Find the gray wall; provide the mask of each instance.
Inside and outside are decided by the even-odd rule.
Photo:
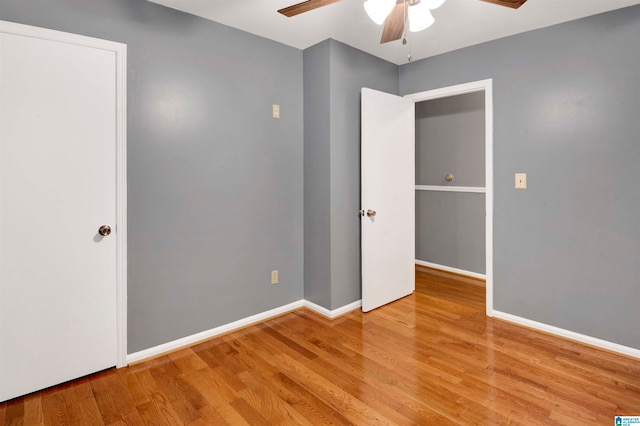
[[[441,192],[436,191],[416,191],[416,259],[485,275],[486,270],[485,253],[485,195],[476,193]]]
[[[360,220],[358,215],[360,195],[360,88],[367,87],[391,93],[398,94],[398,66],[390,63],[333,40],[329,40],[305,50],[304,58],[305,78],[305,248],[310,251],[305,251],[305,298],[330,309],[335,309],[360,299],[361,291],[359,246],[360,236]],[[313,171],[306,171],[307,167],[313,167],[322,184],[311,181]],[[326,90],[327,71],[329,76],[329,98],[321,91]],[[330,258],[330,276],[322,269],[327,262]],[[311,235],[324,235],[317,243]],[[324,217],[328,205],[329,211],[329,221]],[[330,239],[328,249],[326,239]]]
[[[331,219],[330,136],[330,39],[304,50],[304,203],[304,295],[306,300],[328,308],[331,306]]]
[[[640,298],[640,228],[638,221],[640,194],[636,186],[640,179],[640,119],[640,86],[637,81],[640,70],[640,5],[494,41],[402,66],[400,70],[400,93],[405,94],[493,77],[494,103],[494,303],[497,310],[632,347],[640,348],[640,334],[638,330],[637,305]],[[529,189],[515,191],[514,172],[527,172]]]
[[[416,185],[464,186],[485,187],[485,101],[484,92],[471,93],[416,103],[415,115],[416,119]],[[445,181],[445,176],[449,173],[454,174],[455,178],[452,182]]]
[[[6,20],[127,43],[128,47],[128,217],[129,221],[128,298],[129,353],[138,351],[302,299],[303,293],[303,118],[302,51],[142,0],[0,0],[0,18]],[[271,119],[271,104],[281,104],[281,120]],[[280,285],[270,286],[270,270],[280,270]]]
[[[465,94],[416,103],[416,185],[485,187],[485,100],[484,91]],[[472,272],[484,274],[486,269],[485,254],[485,195],[475,193],[416,191],[416,259]],[[445,178],[448,173],[454,174],[454,181],[448,182]]]

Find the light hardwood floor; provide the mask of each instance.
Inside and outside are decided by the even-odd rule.
[[[120,370],[111,370],[0,404],[0,424],[26,424],[101,425],[105,424],[286,425],[352,424],[363,425],[407,424],[432,425],[460,424],[591,425],[611,425],[615,415],[640,415],[640,361],[484,317],[484,288],[474,280],[418,267],[416,291],[413,295],[366,314],[355,311],[332,321],[303,309],[159,358]]]

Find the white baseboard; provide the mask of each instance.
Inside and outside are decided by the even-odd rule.
[[[429,262],[416,259],[415,263],[419,265],[429,267],[435,269],[442,270],[444,271],[479,279],[486,280],[486,275],[474,272],[464,270],[447,266],[437,264]]]
[[[361,300],[357,301],[334,310],[329,310],[317,304],[302,299],[298,301],[267,311],[208,330],[188,336],[147,349],[127,355],[126,360],[127,364],[135,363],[193,345],[199,342],[270,319],[295,310],[302,307],[306,307],[326,317],[332,319],[358,308],[361,306]]]
[[[150,348],[127,355],[127,363],[130,364],[154,357],[186,347],[207,339],[261,322],[300,308],[304,306],[304,300],[300,300],[283,306],[217,327]]]
[[[633,348],[571,331],[506,313],[494,310],[493,317],[501,319],[505,321],[513,323],[562,337],[578,342],[636,358],[640,359],[640,349]]]
[[[328,318],[332,319],[352,311],[361,307],[362,305],[361,299],[359,300],[339,308],[332,310],[330,310],[314,303],[306,300],[304,300],[304,306]]]

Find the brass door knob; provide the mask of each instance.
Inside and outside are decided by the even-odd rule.
[[[448,173],[445,177],[446,181],[450,182],[454,180],[454,175],[450,173]]]
[[[366,213],[368,217],[372,217],[376,216],[376,211],[370,209],[366,211],[368,212]]]
[[[106,236],[110,235],[111,231],[111,230],[110,226],[106,225],[104,225],[99,228],[98,233],[102,236]]]

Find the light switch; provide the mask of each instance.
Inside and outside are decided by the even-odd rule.
[[[273,104],[272,107],[272,114],[273,118],[279,119],[280,117],[280,106],[277,104]]]
[[[527,178],[526,173],[515,173],[515,189],[526,189],[527,187]]]

